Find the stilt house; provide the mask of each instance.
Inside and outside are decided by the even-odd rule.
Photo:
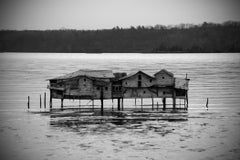
[[[172,98],[173,102],[173,108],[176,109],[176,99],[184,99],[185,105],[186,110],[188,106],[188,87],[189,79],[185,78],[178,78],[174,77],[174,74],[164,69],[163,69],[156,73],[152,76],[145,73],[141,71],[131,74],[127,75],[126,73],[114,73],[110,70],[81,70],[62,76],[50,79],[49,80],[50,83],[48,87],[50,90],[50,107],[52,107],[52,98],[61,99],[63,103],[63,99],[92,99],[90,100],[99,99],[112,99],[135,98],[162,98],[163,105],[163,109],[167,108],[166,107],[166,98]]]

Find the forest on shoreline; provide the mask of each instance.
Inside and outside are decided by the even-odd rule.
[[[141,26],[126,28],[114,27],[113,29],[93,30],[74,30],[70,29],[50,30],[25,30],[21,31],[11,30],[4,30],[0,31],[0,52],[39,52],[88,53],[169,53],[176,52],[199,53],[207,53],[236,52],[240,52],[240,22],[229,21],[220,24],[203,22],[201,25],[186,24],[182,24],[174,26],[154,25],[156,26]]]

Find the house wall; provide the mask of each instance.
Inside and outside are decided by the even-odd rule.
[[[103,98],[106,99],[111,99],[112,97],[112,90],[111,86],[112,86],[110,82],[109,84],[103,87]],[[97,99],[100,99],[101,97],[101,87],[97,86],[94,86],[93,89],[93,97]]]
[[[87,95],[92,96],[94,92],[92,91],[94,91],[93,86],[93,80],[88,78],[89,77],[79,77],[78,82],[78,93],[80,96],[85,95]]]
[[[139,82],[138,76],[141,75],[142,77],[142,81],[141,79],[142,85],[141,87],[148,87],[154,84],[153,80],[149,77],[144,74],[140,73],[138,73],[128,78],[123,80],[122,82],[122,86],[125,87],[138,87],[138,80]]]
[[[138,97],[147,98],[156,97],[156,95],[147,88],[137,88],[139,89],[131,88],[124,88],[123,91],[123,97],[126,98],[133,98],[137,97],[140,98]]]
[[[188,90],[188,83],[189,81],[185,79],[181,78],[175,78],[175,88]]]
[[[174,77],[173,77],[168,74],[164,72],[158,72],[155,76],[156,80],[155,78],[155,84],[165,86],[170,86],[174,85]]]

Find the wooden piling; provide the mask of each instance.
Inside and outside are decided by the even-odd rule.
[[[136,101],[137,99],[135,96],[135,108],[137,103]]]
[[[174,89],[172,94],[173,106],[174,111],[176,108],[176,91]]]
[[[44,92],[44,109],[46,109],[46,92]]]
[[[154,110],[154,98],[152,96],[152,110]]]
[[[186,110],[188,110],[188,103],[189,105],[188,96],[188,91],[186,91]]]
[[[63,111],[63,100],[65,99],[61,98],[61,108]]]
[[[166,109],[166,99],[165,97],[162,99],[163,107],[164,112]]]
[[[122,104],[121,102],[122,107],[122,111],[123,111],[124,105],[124,98],[122,98]]]
[[[81,101],[79,97],[79,109],[81,106]]]
[[[120,111],[120,98],[117,98],[118,102],[117,101],[118,105],[118,111]]]
[[[100,96],[101,102],[101,115],[102,117],[104,115],[103,104],[104,106],[103,102],[104,104],[103,95],[103,87],[101,87],[101,92]]]
[[[42,106],[41,94],[40,95],[40,110]]]
[[[50,97],[49,104],[51,110],[52,108],[52,91],[50,89]]]
[[[28,109],[30,109],[30,96],[28,96],[28,101],[27,106],[28,104]]]
[[[141,111],[143,111],[143,98],[141,96]]]
[[[112,97],[112,112],[114,108],[114,99]]]

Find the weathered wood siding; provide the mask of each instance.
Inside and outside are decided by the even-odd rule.
[[[155,84],[163,86],[170,86],[174,85],[174,77],[173,77],[168,74],[164,72],[157,72],[159,73],[155,74]]]
[[[179,89],[183,89],[188,90],[188,80],[187,79],[179,78],[175,78],[175,88]]]
[[[111,99],[112,97],[112,90],[111,86],[112,86],[110,82],[108,83],[110,84],[105,85],[107,86],[102,87],[103,91],[103,98],[106,99]],[[100,99],[101,97],[101,87],[99,86],[94,86],[93,89],[93,97],[97,99]]]
[[[162,89],[158,89],[158,96],[156,97],[165,98],[171,98],[172,96],[173,91],[170,89],[169,89],[165,88],[167,89],[163,88]]]
[[[122,86],[125,87],[134,87],[138,88],[138,85],[139,81],[142,81],[141,82],[141,87],[148,87],[154,84],[153,81],[153,79],[140,72],[141,73],[138,73],[132,76],[127,78],[122,81]],[[139,75],[141,76],[141,80],[140,80],[139,79]]]
[[[146,98],[157,97],[155,96],[157,95],[152,92],[147,88],[124,88],[123,91],[123,97],[126,98],[133,98],[137,97],[140,98],[138,97]]]
[[[89,77],[79,77],[78,82],[78,92],[80,93],[77,93],[81,96],[83,95],[92,96],[94,92],[93,85],[93,80],[88,78]]]

